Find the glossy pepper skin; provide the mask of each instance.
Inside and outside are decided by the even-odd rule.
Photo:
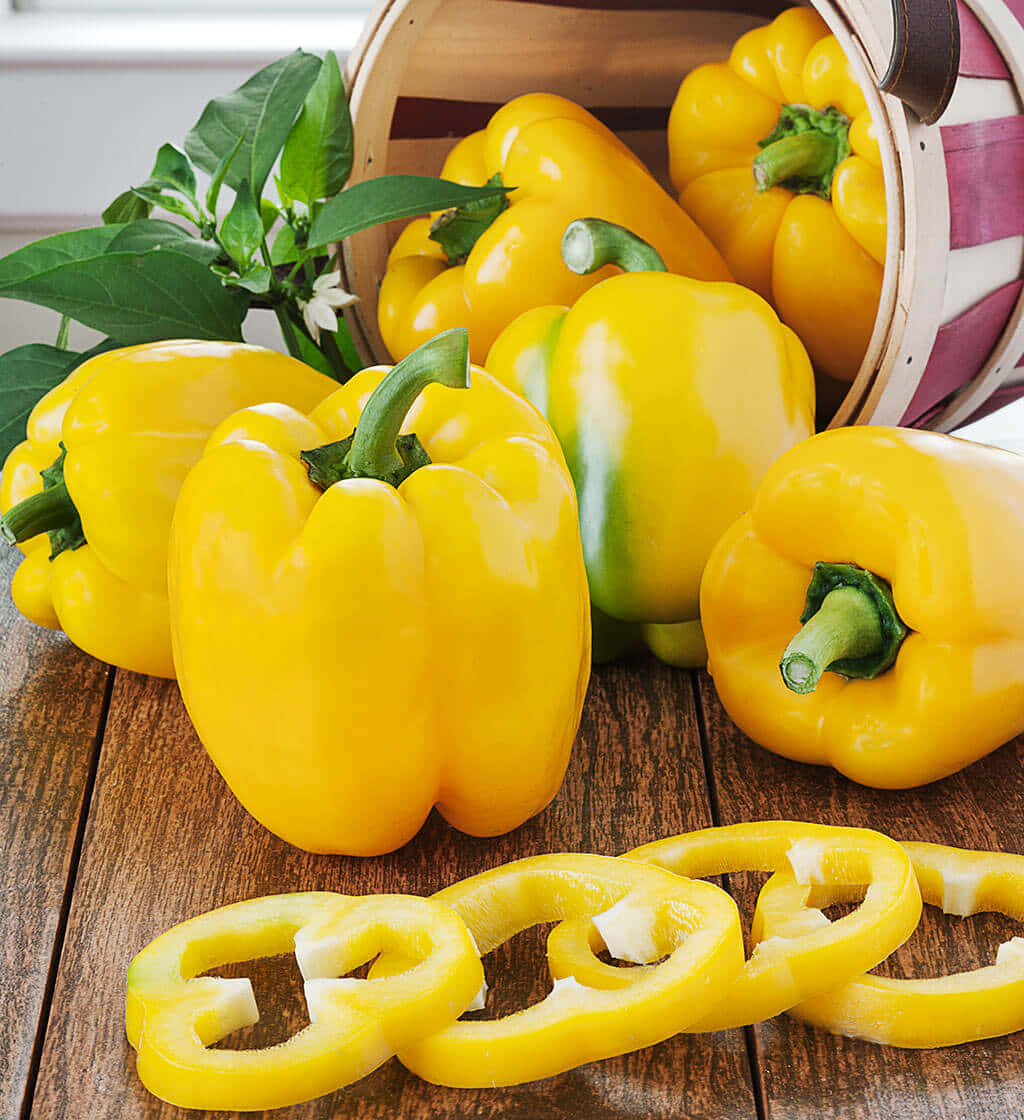
[[[714,1005],[743,967],[743,947],[738,915],[730,897],[712,884],[684,878],[637,861],[590,855],[556,854],[527,858],[492,869],[448,887],[431,897],[462,918],[481,952],[486,955],[519,932],[539,923],[569,919],[600,924],[610,950],[621,960],[657,967],[629,969],[634,983],[618,989],[578,983],[573,977],[555,977],[553,989],[544,999],[518,1012],[488,1021],[459,1021],[398,1053],[401,1062],[420,1077],[435,1084],[466,1088],[513,1085],[548,1077],[586,1063],[636,1050],[672,1036]],[[371,978],[401,974],[409,962],[396,954],[382,956],[371,968]]]
[[[966,766],[1024,730],[1024,457],[946,436],[911,430],[856,426],[822,433],[788,451],[767,473],[748,512],[725,533],[709,559],[701,589],[701,612],[715,685],[728,714],[753,741],[788,758],[833,766],[857,782],[881,788],[906,788],[939,779]],[[823,561],[862,579],[869,572],[890,588],[894,612],[908,633],[872,667],[873,647],[847,650],[843,643],[866,640],[846,602],[830,613],[828,597],[801,627],[816,566]],[[856,587],[835,589],[856,600]],[[822,673],[815,685],[809,665]],[[852,671],[875,674],[855,679]]]
[[[503,332],[488,355],[487,370],[505,385],[530,400],[550,422],[562,446],[577,489],[582,542],[595,618],[594,656],[608,658],[643,636],[662,659],[681,665],[703,665],[704,649],[697,620],[700,576],[717,536],[747,507],[764,472],[781,453],[813,432],[814,386],[810,364],[797,338],[758,295],[733,283],[706,283],[657,270],[656,253],[648,270],[611,276],[584,294],[572,307],[543,307],[525,313]],[[581,238],[613,239],[623,265],[642,264],[648,247],[632,243],[627,232],[592,222],[573,223]]]
[[[872,333],[881,290],[886,242],[886,205],[879,144],[864,99],[838,42],[811,7],[784,11],[771,24],[748,32],[735,43],[728,61],[700,66],[684,79],[673,106],[669,126],[670,173],[682,205],[720,250],[736,280],[767,298],[802,339],[817,369],[843,382],[854,380]],[[834,106],[848,120],[830,154],[828,139],[821,139],[823,153],[816,153],[810,139],[787,140],[776,136],[782,147],[759,147],[774,131],[785,106],[796,106],[804,128],[807,116],[800,107],[824,110]],[[795,156],[813,172],[802,184],[785,177]],[[760,190],[755,168],[773,184]]]
[[[806,911],[787,928],[785,937],[765,938],[706,1015],[685,1028],[690,1032],[706,1032],[753,1024],[790,1008],[803,999],[835,987],[843,976],[852,977],[882,961],[911,935],[921,915],[921,896],[906,852],[894,841],[874,831],[785,821],[760,821],[707,829],[653,842],[624,854],[624,859],[652,864],[687,878],[776,869],[806,895],[814,884],[826,884],[845,899],[861,902],[854,911],[832,922],[819,911]],[[561,922],[548,936],[548,963],[554,977],[572,976],[587,988],[620,989],[632,986],[638,973],[603,963],[595,954],[604,947],[620,958],[600,921],[578,920]]]
[[[401,429],[418,437],[429,461],[395,486],[378,473],[315,486],[299,452],[348,438],[363,417],[378,418],[387,368],[364,369],[308,416],[284,407],[245,409],[221,425],[182,491],[174,519],[170,564],[174,651],[181,691],[200,738],[241,803],[263,824],[292,844],[314,851],[372,855],[392,850],[413,837],[434,804],[455,827],[478,836],[504,833],[541,810],[557,792],[567,764],[589,675],[590,631],[574,491],[555,438],[536,411],[475,368],[469,389],[446,386],[466,383],[465,331],[460,381],[429,385],[413,402]],[[404,378],[414,359],[430,374],[430,359],[452,341],[442,334],[391,372]],[[393,458],[401,408],[386,449]]]
[[[162,934],[134,958],[127,975],[126,1034],[137,1053],[136,1071],[148,1090],[161,1099],[183,1108],[250,1111],[280,1107],[309,1100],[360,1079],[387,1060],[395,1051],[447,1027],[471,1004],[483,985],[483,971],[471,936],[457,916],[429,899],[398,895],[351,897],[323,892],[307,892],[252,899],[202,914]],[[301,971],[310,1023],[281,1044],[255,1049],[216,1049],[213,1044],[234,1031],[259,1021],[259,1013],[250,979],[200,975],[229,963],[293,952]],[[382,952],[404,952],[411,968],[401,975],[373,983],[343,976]]]
[[[6,460],[0,485],[0,508],[9,521],[12,508],[44,488],[41,473],[55,462],[64,446],[63,478],[72,507],[67,513],[80,518],[84,543],[65,548],[51,559],[52,538],[42,531],[20,543],[26,555],[12,582],[12,596],[20,612],[36,624],[61,629],[83,650],[118,667],[173,678],[167,594],[167,543],[176,497],[187,472],[200,457],[207,438],[220,421],[239,408],[270,399],[308,410],[333,391],[337,382],[283,354],[244,344],[184,340],[153,343],[106,352],[84,363],[39,401],[28,418],[26,440],[14,448]]]
[[[718,251],[616,136],[585,110],[569,100],[549,94],[531,94],[514,99],[494,114],[486,129],[470,135],[455,146],[443,166],[442,177],[469,185],[482,185],[498,174],[511,191],[508,205],[479,236],[463,262],[449,260],[442,246],[430,237],[431,219],[418,219],[405,228],[391,252],[379,296],[378,317],[382,338],[396,361],[445,327],[468,326],[473,361],[482,364],[498,333],[523,311],[547,304],[569,304],[610,273],[576,277],[562,266],[558,247],[564,229],[574,218],[594,216],[625,225],[659,249],[671,271],[705,280],[728,280],[731,276]]]
[[[997,1037],[1024,1029],[1024,938],[1017,936],[999,945],[993,964],[940,977],[896,978],[865,974],[796,1005],[788,1011],[792,1016],[840,1035],[907,1048],[929,1048],[958,1045],[980,1039]],[[993,911],[1019,920],[1024,912],[1024,856],[990,851],[968,851],[928,843],[904,842],[925,902],[948,914],[964,916]],[[849,899],[829,883],[816,888],[812,899],[786,876],[771,876],[759,895],[752,931],[753,938],[787,938],[816,912],[810,909]]]

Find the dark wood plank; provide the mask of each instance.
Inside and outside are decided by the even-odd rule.
[[[710,677],[701,678],[701,696],[710,753],[712,788],[720,823],[779,818],[875,828],[902,840],[920,840],[982,850],[1021,851],[1024,844],[1024,736],[955,776],[913,791],[877,791],[858,786],[830,769],[795,763],[758,748],[736,729],[718,702]],[[770,1120],[806,1120],[807,1116],[851,1120],[884,1117],[978,1120],[1024,1116],[1024,1031],[1006,1038],[938,1050],[902,1050],[836,1037],[783,1016],[755,1028],[763,1085],[765,1111]],[[944,916],[927,906],[921,928],[880,970],[890,976],[933,976],[993,963],[997,944],[1020,932],[1019,923],[988,914],[966,919]],[[752,913],[762,876],[734,877],[731,884],[744,911]]]
[[[457,834],[436,817],[400,853],[368,860],[313,856],[293,850],[251,821],[234,801],[194,737],[173,685],[118,674],[32,1113],[41,1120],[75,1117],[166,1120],[182,1115],[151,1098],[137,1080],[122,1026],[124,973],[131,956],[161,931],[189,916],[238,899],[281,891],[327,889],[355,893],[394,891],[428,893],[462,877],[517,857],[563,850],[614,854],[646,840],[710,824],[690,676],[647,663],[602,670],[595,678],[566,785],[549,809],[510,836],[480,841]],[[634,1055],[593,1065],[537,1084],[504,1090],[454,1091],[428,1086],[391,1062],[361,1083],[275,1117],[566,1117],[753,1118],[755,1113],[743,1032],[735,1031],[702,1038],[681,1037]],[[508,1011],[537,999],[549,989],[540,934],[525,933],[485,962],[497,1010]],[[266,1021],[235,1045],[278,1041],[305,1021],[296,968],[284,959],[232,970],[254,976]]]
[[[11,1120],[21,1115],[41,1015],[44,1011],[55,942],[60,932],[65,896],[91,763],[95,750],[109,668],[74,649],[63,635],[37,628],[20,617],[10,600],[8,587],[21,553],[0,544],[0,634],[0,769],[4,775],[0,790],[0,958],[3,997],[0,1015],[0,1119]]]

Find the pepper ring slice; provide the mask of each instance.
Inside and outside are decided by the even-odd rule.
[[[443,1028],[471,1004],[483,981],[482,967],[468,931],[454,914],[428,899],[397,895],[356,898],[323,892],[307,892],[253,899],[203,914],[162,934],[135,957],[128,971],[126,1025],[128,1040],[137,1051],[137,1073],[148,1090],[165,1101],[185,1108],[239,1110],[274,1108],[311,1099],[359,1079],[423,1035]],[[259,1018],[250,980],[198,975],[224,965],[293,951],[304,977],[310,1024],[279,1045],[260,1049],[209,1049],[216,1041]],[[336,978],[370,960],[379,952],[400,954],[408,969],[386,980]]]
[[[785,936],[762,940],[732,984],[722,991],[718,1004],[685,1028],[691,1032],[712,1031],[751,1024],[775,1015],[814,994],[836,987],[841,981],[875,966],[911,935],[921,915],[921,898],[908,856],[898,843],[874,831],[783,821],[761,821],[702,830],[651,843],[627,853],[624,858],[652,863],[683,876],[704,877],[747,870],[774,870],[789,866],[800,883],[844,884],[868,892],[857,910],[833,923],[820,911],[807,910]],[[548,963],[554,977],[571,977],[588,986],[622,990],[639,980],[645,970],[620,969],[603,963],[595,954],[604,947],[620,958],[623,952],[600,920],[579,919],[557,925],[548,938]]]
[[[995,964],[938,978],[902,979],[865,975],[793,1007],[789,1014],[834,1033],[907,1048],[934,1048],[1001,1036],[1024,1028],[1024,937],[1015,937],[999,946]],[[994,911],[1024,921],[1024,857],[1010,854],[962,850],[926,843],[905,843],[925,901],[951,915],[966,916],[985,911]],[[758,901],[759,927],[766,936],[786,936],[787,929],[805,920],[807,890],[782,872],[767,882]],[[827,886],[817,902],[839,901]]]
[[[517,1084],[554,1075],[585,1063],[640,1049],[671,1037],[712,1006],[742,966],[742,939],[736,906],[727,894],[711,884],[687,880],[638,862],[602,856],[560,854],[522,859],[462,881],[432,896],[462,917],[484,955],[531,925],[573,917],[586,921],[604,912],[646,945],[646,952],[667,959],[623,992],[588,988],[572,980],[556,980],[552,992],[541,1001],[515,1013],[490,1021],[459,1021],[399,1052],[399,1060],[420,1077],[433,1083],[465,1088]],[[370,976],[387,973],[396,963],[383,958],[374,965]]]

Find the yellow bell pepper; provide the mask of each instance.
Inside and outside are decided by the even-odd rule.
[[[744,871],[773,871],[785,867],[805,891],[810,883],[846,886],[867,894],[858,909],[832,923],[818,910],[805,911],[800,922],[791,921],[784,934],[764,937],[734,980],[720,991],[717,1003],[684,1028],[691,1032],[707,1032],[752,1024],[775,1015],[880,963],[911,935],[921,915],[921,899],[908,854],[894,841],[874,831],[783,821],[761,821],[707,829],[647,844],[626,854],[625,859],[651,863],[682,876],[701,878]],[[604,964],[594,953],[604,948],[619,957],[605,927],[597,919],[563,922],[551,932],[548,942],[548,961],[554,977],[572,977],[589,988],[626,990],[637,980],[637,971]]]
[[[682,665],[703,665],[705,654],[698,618],[698,591],[702,571],[717,537],[748,505],[765,470],[786,449],[813,433],[814,385],[810,364],[799,341],[759,296],[733,283],[706,283],[667,273],[653,248],[620,227],[591,218],[570,223],[562,247],[567,268],[600,275],[612,263],[628,272],[602,281],[569,307],[538,307],[517,318],[498,338],[486,359],[489,373],[531,402],[548,418],[563,447],[578,493],[580,526],[594,615],[594,657],[603,660],[643,637],[663,660]]]
[[[615,135],[577,104],[547,93],[517,97],[495,113],[485,130],[470,135],[454,147],[442,169],[443,178],[479,187],[495,178],[514,189],[505,201],[448,212],[435,219],[417,219],[405,229],[392,250],[380,291],[378,317],[382,338],[396,360],[446,327],[468,326],[473,361],[481,364],[499,332],[523,311],[546,304],[573,302],[609,272],[590,277],[570,274],[562,265],[558,246],[565,227],[576,217],[595,216],[628,226],[658,249],[671,271],[705,280],[729,280],[730,273],[712,244]]]
[[[262,1110],[310,1100],[364,1077],[401,1049],[447,1027],[474,1002],[483,982],[483,971],[472,938],[456,915],[428,899],[397,895],[350,897],[317,891],[260,898],[227,906],[186,921],[157,938],[134,958],[127,976],[126,1033],[137,1053],[136,1070],[145,1087],[160,1099],[185,1109]],[[199,975],[224,965],[293,951],[303,974],[310,1024],[283,1043],[264,1049],[210,1049],[218,1040],[260,1019],[250,980]],[[411,967],[400,976],[370,980],[345,979],[343,974],[365,964],[380,952],[402,953]]]
[[[174,519],[169,566],[175,663],[183,697],[201,740],[247,811],[286,841],[310,850],[372,856],[398,847],[414,836],[433,805],[457,828],[476,835],[503,834],[541,810],[558,791],[577,727],[589,675],[590,631],[574,491],[555,438],[537,412],[478,369],[469,388],[466,331],[453,329],[427,344],[389,372],[380,367],[362,371],[308,416],[284,407],[244,410],[223,423],[182,489]]]
[[[647,963],[666,958],[653,968],[630,970],[635,981],[625,990],[586,987],[570,979],[557,979],[547,998],[516,1013],[489,1021],[459,1021],[398,1052],[400,1062],[431,1083],[464,1088],[512,1085],[547,1077],[592,1061],[640,1049],[670,1037],[707,1011],[743,965],[742,935],[735,905],[726,893],[711,884],[688,880],[637,862],[600,856],[559,854],[521,859],[454,884],[432,897],[462,918],[484,956],[519,932],[535,924],[571,918],[599,921],[624,959]],[[392,975],[409,964],[398,955],[378,960],[370,971],[372,977]]]
[[[1024,550],[1024,457],[931,432],[859,426],[822,433],[790,450],[768,471],[748,512],[725,533],[709,559],[701,589],[701,612],[709,654],[709,668],[726,711],[747,735],[772,751],[800,761],[831,765],[856,781],[881,788],[904,788],[936,780],[964,767],[1024,730],[1024,583],[1018,570]]]
[[[735,43],[728,62],[700,66],[683,79],[669,121],[670,173],[684,207],[720,251],[737,281],[755,290],[774,305],[782,319],[797,332],[818,369],[843,382],[854,380],[872,333],[881,292],[886,240],[886,203],[879,146],[862,93],[837,40],[812,7],[788,9],[768,25],[748,32]]]
[[[0,481],[1,528],[9,543],[20,543],[26,554],[11,583],[14,602],[23,615],[39,625],[63,629],[73,643],[94,656],[123,668],[173,678],[167,594],[167,543],[175,501],[182,482],[217,424],[235,410],[261,401],[278,400],[300,408],[311,408],[335,389],[337,383],[292,358],[253,346],[199,341],[171,341],[108,351],[81,365],[37,403],[27,422],[27,439],[10,451]]]
[[[931,979],[899,979],[865,975],[790,1008],[790,1015],[837,1034],[900,1047],[932,1048],[997,1037],[1024,1029],[1024,938],[1015,937],[999,946],[994,965]],[[903,844],[910,857],[925,901],[949,914],[964,916],[993,910],[1016,919],[1024,918],[1024,856],[994,852],[965,851],[932,844],[909,842]],[[809,912],[808,889],[783,873],[768,880],[759,897],[754,926],[755,937],[786,937],[801,925]],[[827,885],[814,888],[813,906],[825,906],[848,898]]]

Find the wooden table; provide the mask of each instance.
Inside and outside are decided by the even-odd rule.
[[[123,1029],[124,977],[131,956],[167,927],[214,906],[267,893],[310,889],[427,892],[511,858],[562,850],[613,854],[655,838],[716,823],[780,817],[871,826],[901,837],[1020,852],[1024,833],[1024,741],[1017,740],[959,775],[915,792],[883,793],[860,788],[830,771],[789,763],[757,748],[736,731],[718,704],[710,681],[644,660],[596,672],[566,783],[550,808],[513,834],[490,842],[467,838],[433,816],[416,839],[395,855],[369,860],[314,856],[291,849],[248,818],[222,782],[194,735],[173,683],[110,669],[73,649],[64,638],[23,623],[6,598],[14,557],[3,563],[0,671],[3,853],[0,1120],[162,1120],[189,1115],[152,1099],[138,1081]],[[457,1091],[427,1086],[392,1061],[356,1086],[274,1116],[300,1118],[603,1118],[771,1120],[1024,1117],[1024,1034],[940,1051],[903,1051],[837,1038],[782,1017],[753,1027],[705,1036],[680,1036],[653,1048],[530,1085],[505,1090]],[[882,969],[890,975],[925,975],[991,963],[997,944],[1020,931],[1013,920],[991,915],[948,919],[928,909],[920,930]],[[264,1018],[234,1044],[261,1045],[284,1039],[305,1020],[295,961],[289,957],[234,968],[230,975],[252,975]],[[505,1013],[541,997],[549,988],[540,929],[521,935],[486,960],[493,1012]],[[738,875],[727,882],[748,921],[762,876]]]

